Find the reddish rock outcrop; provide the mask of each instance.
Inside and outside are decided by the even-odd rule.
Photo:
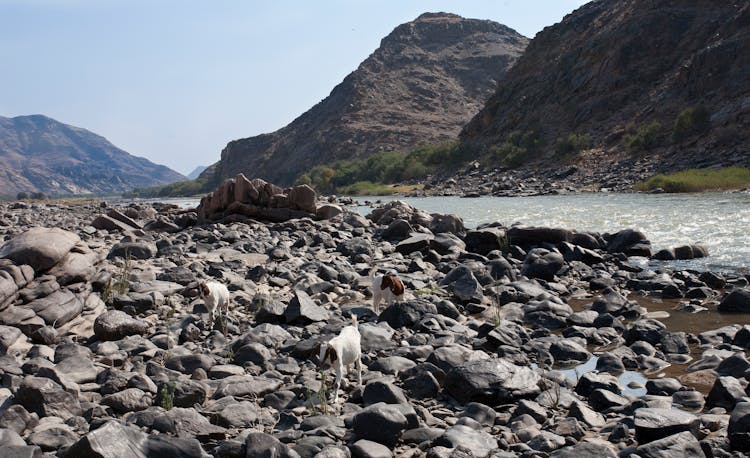
[[[244,174],[239,174],[235,178],[226,180],[212,193],[202,198],[197,210],[199,223],[206,223],[222,221],[229,221],[248,218],[264,221],[279,222],[297,218],[310,217],[314,219],[317,215],[317,194],[312,188],[306,185],[301,185],[289,188],[282,188],[258,178],[251,180],[247,179]]]

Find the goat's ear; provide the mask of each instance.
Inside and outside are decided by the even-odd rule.
[[[324,360],[330,360],[331,363],[335,362],[338,359],[336,351],[333,348],[329,346],[326,351]]]

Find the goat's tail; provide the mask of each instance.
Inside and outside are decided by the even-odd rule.
[[[357,316],[355,313],[351,313],[351,317],[352,325],[353,326],[356,328],[358,327],[358,321]]]
[[[372,267],[372,268],[370,271],[370,278],[373,279],[374,279],[377,274],[378,270],[378,268],[376,267]]]

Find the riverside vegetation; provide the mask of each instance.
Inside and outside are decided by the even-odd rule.
[[[514,174],[542,180],[548,190],[560,177],[560,172],[578,161],[582,152],[594,147],[591,134],[576,132],[561,136],[549,147],[538,130],[520,130],[509,133],[502,142],[482,152],[478,147],[456,141],[418,147],[408,152],[379,152],[364,158],[338,161],[328,164],[316,166],[296,179],[295,184],[308,184],[320,192],[350,195],[387,195],[401,193],[424,193],[425,183],[431,182],[432,193],[446,192],[444,183],[461,179],[462,170],[474,163],[486,170],[494,182],[514,179]],[[639,126],[629,125],[621,143],[635,161],[647,160],[649,152],[666,144],[677,144],[699,138],[710,129],[710,114],[704,106],[691,106],[682,110],[676,117],[671,128],[667,129],[657,120]],[[648,178],[645,167],[635,179],[626,180],[619,190],[651,191],[657,189],[667,192],[692,192],[740,189],[750,185],[750,169],[742,167],[726,167],[717,171],[712,169],[690,169],[670,174],[654,174]],[[160,197],[200,195],[210,191],[214,185],[207,177],[158,187],[139,188],[123,195],[127,197]],[[615,164],[603,173],[604,177],[612,173],[623,176],[635,166],[626,160],[621,165]],[[468,185],[462,187],[462,192],[470,194],[481,192]],[[571,186],[580,190],[582,181],[572,176]],[[543,163],[550,164],[558,171],[547,172],[539,166]]]
[[[0,248],[0,376],[0,429],[4,452],[33,457],[39,448],[50,457],[118,456],[118,450],[132,450],[133,456],[230,457],[267,456],[298,457],[394,456],[417,457],[595,456],[599,457],[730,456],[749,451],[750,407],[746,396],[750,326],[743,324],[685,332],[671,331],[638,302],[640,297],[677,298],[682,308],[672,313],[704,313],[709,324],[712,314],[750,312],[750,293],[745,275],[658,269],[629,262],[629,256],[650,256],[652,251],[646,235],[632,229],[609,234],[555,228],[507,227],[496,221],[468,230],[455,215],[425,213],[396,200],[374,210],[366,217],[319,201],[329,219],[304,218],[268,223],[231,213],[231,203],[221,214],[160,204],[110,207],[37,203],[0,204],[0,228],[6,240]],[[317,344],[338,334],[356,313],[362,337],[363,387],[344,384],[337,405],[327,399],[326,375],[319,373],[313,354]],[[369,272],[373,265],[398,271],[408,290],[405,299],[375,315],[372,310]],[[196,283],[211,277],[229,286],[231,309],[210,329]],[[651,376],[637,394],[621,384],[617,375],[628,368]],[[705,248],[695,244],[654,254],[659,258],[705,256]],[[556,369],[580,365],[597,355],[596,370],[570,379]],[[670,364],[686,368],[674,378],[659,376]],[[198,224],[200,214],[214,216],[213,223]]]

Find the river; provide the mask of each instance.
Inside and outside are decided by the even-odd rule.
[[[399,199],[428,212],[453,213],[462,217],[466,226],[472,228],[482,223],[498,221],[507,226],[517,222],[531,226],[561,227],[585,231],[614,232],[627,228],[634,228],[643,231],[651,241],[655,252],[661,249],[692,243],[706,243],[710,254],[708,258],[664,265],[702,270],[750,272],[750,193],[650,194],[618,194],[590,193],[581,194],[523,197],[483,197],[475,198],[441,197],[405,198],[384,197],[370,198],[384,201]],[[356,209],[365,215],[372,209],[367,206],[361,206]],[[363,202],[369,198],[360,197],[358,201]]]
[[[527,197],[487,197],[471,198],[449,197],[357,197],[358,202],[399,199],[428,212],[453,213],[462,217],[467,227],[472,228],[480,224],[495,221],[508,225],[518,222],[527,225],[558,227],[600,232],[615,232],[629,227],[643,231],[651,241],[655,252],[660,249],[692,243],[706,243],[711,254],[708,258],[677,263],[661,264],[669,267],[746,273],[750,271],[750,193],[650,194],[622,193],[589,193]],[[182,207],[197,206],[198,199],[169,199]],[[360,205],[353,208],[364,215],[372,211],[369,205]]]

